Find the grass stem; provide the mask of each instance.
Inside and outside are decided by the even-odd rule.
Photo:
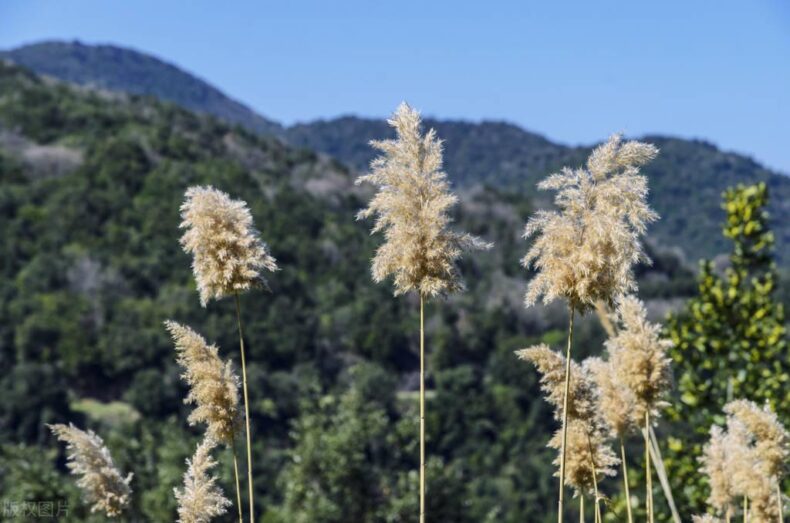
[[[566,360],[565,379],[563,403],[562,422],[561,456],[560,467],[560,479],[558,509],[558,523],[563,523],[565,479],[566,449],[567,435],[568,404],[570,387],[571,353],[573,333],[574,317],[574,309],[572,305],[569,308],[569,317],[568,340],[566,354]]]
[[[235,297],[237,321],[240,345],[240,353],[242,369],[243,394],[244,400],[247,452],[247,465],[248,481],[249,503],[249,518],[250,522],[254,522],[254,494],[251,449],[252,445],[250,423],[247,377],[245,355],[240,307],[239,293],[235,293]]]

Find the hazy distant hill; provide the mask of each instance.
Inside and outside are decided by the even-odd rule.
[[[384,120],[347,117],[317,121],[285,128],[260,116],[194,76],[148,55],[124,48],[59,42],[30,45],[4,53],[6,57],[37,72],[75,83],[156,96],[265,134],[276,134],[292,144],[328,154],[358,170],[365,169],[373,153],[367,142],[392,135]],[[765,181],[769,185],[772,197],[771,210],[776,234],[778,255],[785,266],[790,258],[790,177],[769,170],[745,156],[724,152],[706,142],[657,136],[646,137],[662,149],[661,155],[646,171],[651,179],[651,201],[664,218],[651,228],[652,236],[664,245],[681,247],[690,262],[702,257],[712,257],[727,250],[726,242],[719,233],[723,214],[720,208],[720,194],[728,185]],[[590,149],[562,146],[510,123],[427,120],[427,124],[436,128],[446,145],[446,166],[452,180],[461,187],[482,184],[517,189],[531,199],[544,197],[535,190],[535,183],[550,171],[564,165],[580,166]]]
[[[210,84],[175,66],[144,53],[111,45],[87,45],[76,42],[45,42],[28,45],[13,50],[0,52],[0,56],[31,69],[38,73],[81,85],[155,96],[178,104],[184,107],[216,116],[226,121],[239,124],[253,131],[268,133],[280,132],[280,125],[259,115],[241,103],[230,98]]]

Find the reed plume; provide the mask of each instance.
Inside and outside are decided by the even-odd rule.
[[[261,270],[277,271],[276,261],[269,253],[267,247],[254,227],[252,217],[245,202],[231,199],[227,194],[212,187],[195,186],[187,189],[181,209],[182,221],[179,228],[186,229],[180,241],[185,252],[193,256],[193,271],[199,292],[201,304],[205,307],[209,300],[232,296],[251,288],[267,285]]]
[[[231,199],[227,194],[211,187],[190,187],[186,192],[184,202],[181,207],[181,228],[186,229],[180,241],[184,251],[193,255],[193,270],[200,296],[201,304],[205,307],[210,299],[219,299],[232,295],[235,299],[237,324],[239,336],[245,418],[250,520],[254,521],[254,494],[252,464],[252,449],[245,352],[240,307],[239,294],[253,287],[266,286],[266,281],[262,274],[262,270],[274,271],[278,269],[276,261],[269,253],[266,244],[261,240],[259,232],[254,228],[252,217],[245,202]]]
[[[632,404],[634,418],[643,422],[643,429],[645,446],[646,498],[649,520],[653,521],[654,513],[649,433],[653,422],[660,414],[660,409],[668,405],[664,399],[672,384],[671,360],[667,355],[672,343],[660,337],[660,326],[647,321],[647,313],[641,301],[632,296],[625,296],[618,299],[617,310],[618,332],[606,342],[610,363],[613,368],[617,381],[629,389],[635,400]]]
[[[628,523],[632,523],[633,519],[631,504],[629,480],[624,441],[627,433],[639,426],[639,420],[635,415],[634,405],[636,401],[635,394],[619,380],[615,369],[611,362],[602,360],[598,358],[591,358],[587,360],[592,378],[596,385],[597,395],[597,408],[610,431],[612,436],[620,443],[620,462],[622,467],[624,491],[626,503]],[[614,335],[613,327],[610,335]]]
[[[184,475],[184,484],[182,489],[174,488],[175,496],[178,502],[178,509],[179,523],[207,523],[213,518],[224,514],[231,503],[224,495],[220,487],[216,485],[216,478],[211,475],[210,470],[217,464],[210,455],[216,444],[208,434],[197,447],[195,453],[191,459],[187,459],[188,470]]]
[[[375,217],[372,233],[383,232],[386,240],[376,251],[372,264],[373,281],[380,282],[393,275],[395,296],[415,291],[422,297],[433,297],[462,290],[464,286],[455,263],[464,251],[487,248],[491,246],[470,234],[454,232],[448,228],[451,222],[449,211],[457,202],[457,197],[450,192],[446,173],[442,169],[442,144],[433,129],[422,134],[420,113],[403,102],[387,122],[397,131],[397,138],[392,140],[371,141],[371,145],[383,154],[371,162],[371,172],[357,179],[356,184],[369,182],[379,189],[366,208],[357,213],[357,220]]]
[[[533,266],[538,271],[528,286],[526,305],[533,305],[542,295],[544,304],[559,298],[566,298],[573,310],[582,311],[594,306],[598,299],[608,304],[635,288],[632,266],[639,261],[647,261],[640,240],[648,224],[659,217],[647,205],[647,179],[639,173],[639,167],[651,161],[658,152],[653,145],[633,141],[623,142],[621,135],[613,135],[607,142],[594,150],[588,160],[586,169],[564,169],[550,176],[538,185],[539,189],[558,191],[554,201],[559,211],[538,211],[527,223],[525,237],[535,236],[532,246],[522,261],[525,267]]]
[[[770,420],[770,416],[765,417],[755,412],[761,410],[754,405],[738,402],[733,402],[724,407],[729,413],[726,423],[726,430],[716,426],[711,427],[711,439],[703,449],[703,455],[700,459],[702,465],[701,470],[707,477],[712,490],[707,503],[729,518],[738,504],[738,499],[742,497],[744,501],[744,513],[748,505],[748,521],[755,523],[777,522],[781,520],[781,496],[777,474],[771,475],[777,463],[773,461],[777,455],[771,450],[767,451],[748,426],[731,413],[737,412],[754,423],[753,428],[765,429],[762,423]]]
[[[488,249],[490,245],[471,235],[450,230],[450,210],[457,202],[457,197],[450,192],[447,176],[442,169],[442,144],[433,129],[422,134],[420,113],[403,102],[388,121],[398,135],[392,140],[372,141],[370,145],[382,153],[371,164],[371,172],[357,179],[356,184],[367,182],[379,188],[367,207],[357,214],[357,220],[376,217],[371,233],[383,232],[385,240],[375,253],[371,268],[373,281],[380,282],[392,276],[395,297],[415,290],[420,296],[420,523],[425,522],[425,434],[424,335],[424,305],[426,299],[459,291],[464,288],[456,263],[464,251],[476,249]]]
[[[608,431],[597,402],[598,393],[593,377],[593,369],[600,360],[589,360],[580,365],[572,361],[568,362],[560,353],[552,350],[544,344],[516,351],[517,358],[533,363],[541,374],[541,386],[547,400],[555,409],[555,419],[568,419],[567,434],[563,436],[563,429],[558,430],[547,445],[559,451],[554,463],[561,468],[562,460],[563,438],[565,438],[566,459],[564,473],[564,484],[573,488],[575,494],[580,496],[593,494],[595,498],[596,521],[600,519],[599,502],[602,497],[598,484],[598,476],[613,476],[619,461],[608,445]],[[573,377],[569,386],[566,402],[564,370],[569,362],[572,369]],[[556,476],[561,477],[562,470],[557,470]],[[567,418],[563,415],[567,408]]]
[[[124,478],[116,467],[109,452],[102,439],[92,431],[83,431],[72,425],[55,424],[48,426],[56,437],[67,444],[68,462],[67,466],[73,474],[81,476],[77,481],[77,485],[82,491],[85,498],[91,505],[91,512],[103,512],[110,518],[119,516],[130,502],[132,492],[130,485],[133,475],[131,473]]]
[[[214,345],[209,345],[202,336],[189,328],[172,321],[166,321],[165,324],[173,339],[177,353],[177,361],[184,370],[182,377],[191,388],[184,403],[194,404],[195,408],[190,414],[188,420],[190,424],[205,423],[207,435],[217,442],[232,444],[239,423],[238,398],[239,379],[233,371],[230,361],[223,363],[218,354],[218,348]]]
[[[763,504],[772,504],[771,496],[775,499],[778,521],[783,521],[784,504],[780,484],[786,473],[788,460],[790,456],[790,435],[776,415],[767,405],[761,408],[751,401],[745,400],[736,400],[725,405],[724,412],[742,424],[748,432],[752,440],[753,451],[762,473],[759,479],[759,483],[748,490],[754,492],[752,499],[753,513],[771,514],[770,507],[762,507]],[[772,483],[774,487],[768,486],[766,482]]]
[[[692,523],[722,523],[722,520],[713,516],[708,514],[702,515],[696,515],[692,516]]]
[[[527,288],[525,304],[531,307],[541,298],[547,304],[559,298],[567,299],[569,310],[568,342],[566,351],[565,398],[570,381],[574,315],[577,311],[583,313],[598,303],[611,304],[621,296],[635,288],[632,266],[639,261],[649,262],[643,251],[640,239],[648,224],[658,218],[646,203],[647,179],[639,174],[639,167],[653,159],[658,151],[654,146],[634,141],[623,142],[621,135],[613,135],[607,142],[594,150],[588,159],[586,168],[576,169],[564,168],[538,184],[539,189],[557,191],[555,198],[556,211],[539,211],[527,222],[524,237],[534,237],[532,245],[521,263],[527,268],[533,267],[537,271]],[[565,459],[566,453],[567,419],[563,418],[562,427],[558,522],[563,521]]]

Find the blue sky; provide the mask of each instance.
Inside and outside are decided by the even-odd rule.
[[[0,49],[44,39],[79,39],[88,43],[115,43],[155,54],[198,75],[267,116],[286,123],[351,114],[384,117],[404,98],[433,117],[507,120],[566,144],[593,143],[618,130],[631,135],[657,133],[706,139],[726,149],[749,154],[769,166],[790,173],[790,3],[785,0],[664,0],[660,2],[624,1],[389,1],[261,1],[189,2],[84,0],[1,0],[0,5]]]

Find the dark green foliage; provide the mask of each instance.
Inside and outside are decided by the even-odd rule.
[[[733,242],[733,251],[723,272],[717,271],[712,262],[704,260],[699,278],[699,295],[690,300],[684,313],[670,318],[668,332],[675,346],[672,352],[677,384],[677,396],[670,411],[672,426],[666,458],[670,476],[675,484],[683,487],[678,496],[686,509],[683,513],[701,512],[706,492],[697,461],[711,425],[723,422],[722,406],[731,399],[749,399],[759,404],[769,402],[786,425],[790,424],[790,363],[788,359],[784,308],[775,298],[776,274],[772,259],[774,240],[765,210],[768,203],[768,191],[764,184],[729,189],[724,195],[724,208],[727,214],[723,235]]]

